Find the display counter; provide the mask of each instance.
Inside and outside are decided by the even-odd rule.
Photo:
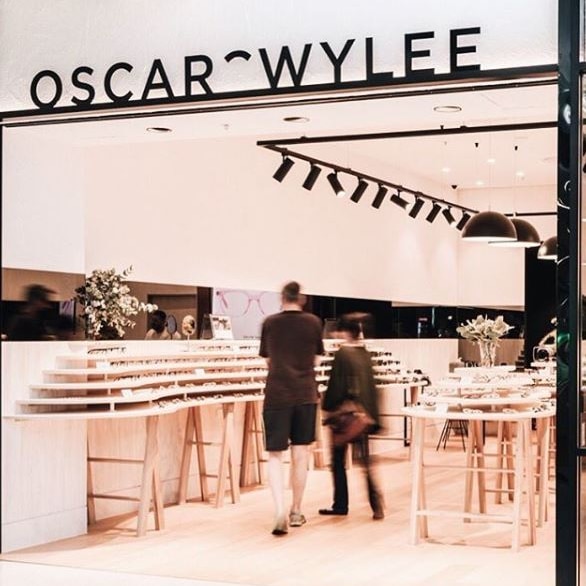
[[[3,552],[87,532],[87,521],[138,511],[138,532],[142,535],[153,522],[147,518],[151,500],[154,504],[154,527],[164,526],[163,506],[193,498],[222,505],[225,493],[237,502],[240,485],[261,481],[262,434],[260,414],[266,369],[255,341],[152,342],[127,342],[105,348],[89,343],[6,343],[2,345],[3,395],[2,522]],[[404,388],[410,382],[419,382],[423,377],[412,372],[417,363],[400,363],[389,346],[401,349],[400,341],[369,341],[379,384]],[[316,371],[317,380],[325,389],[331,357],[326,356]],[[456,345],[442,344],[443,352],[434,356],[448,363]],[[410,362],[422,352],[405,346]],[[399,412],[403,398],[394,397],[395,411]],[[203,476],[218,476],[209,488]],[[328,452],[321,447],[316,452],[316,458]]]

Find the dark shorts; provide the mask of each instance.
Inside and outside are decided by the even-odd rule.
[[[315,441],[315,433],[317,404],[305,404],[296,406],[274,409],[267,409],[263,411],[263,416],[265,436],[265,447],[267,451],[283,451],[288,449],[289,445],[308,445]]]

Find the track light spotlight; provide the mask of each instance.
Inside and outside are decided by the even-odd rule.
[[[309,172],[305,180],[302,185],[307,191],[312,189],[322,170],[321,168],[316,165],[312,164]]]
[[[440,204],[439,203],[434,201],[433,204],[431,211],[427,214],[426,220],[431,223],[432,223],[440,212],[442,208]]]
[[[464,227],[469,220],[470,220],[471,216],[468,212],[464,211],[461,218],[456,226],[456,229],[460,231],[463,230]]]
[[[424,200],[420,198],[416,197],[415,202],[412,207],[408,215],[412,218],[416,218],[419,213],[424,205]]]
[[[294,164],[294,161],[290,158],[284,155],[281,164],[272,177],[279,182],[282,182]]]
[[[350,198],[350,200],[356,203],[359,202],[368,186],[368,183],[363,179],[359,179],[358,183],[355,189]]]
[[[455,219],[451,212],[451,209],[452,208],[448,207],[443,209],[442,213],[449,225],[453,225],[455,223]]]
[[[403,209],[407,209],[406,208],[409,204],[409,202],[401,197],[400,192],[401,194],[400,190],[399,190],[390,197],[391,201]]]
[[[378,209],[380,208],[388,191],[388,189],[382,185],[379,184],[378,190],[374,199],[371,205],[375,208]]]
[[[327,177],[327,178],[331,185],[337,197],[345,197],[345,191],[343,187],[338,179],[337,172],[333,170]]]

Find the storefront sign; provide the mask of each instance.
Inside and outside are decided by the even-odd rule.
[[[134,65],[123,61],[114,63],[108,67],[102,79],[98,79],[93,68],[86,65],[76,67],[68,78],[62,78],[55,70],[43,70],[35,75],[30,85],[30,99],[39,109],[51,109],[59,105],[87,106],[93,103],[96,97],[96,86],[101,85],[109,101],[117,105],[137,100],[191,98],[200,95],[212,96],[216,93],[214,87],[214,71],[217,67],[212,57],[205,54],[184,56],[182,63],[165,63],[161,58],[153,59],[145,80],[139,80],[140,96],[129,88],[136,87],[137,79],[128,76],[133,75]],[[231,50],[223,56],[223,61],[228,64],[258,60],[261,64],[267,86],[274,91],[285,88],[304,88],[307,84],[305,74],[313,54],[321,51],[328,59],[329,74],[337,88],[364,82],[371,86],[389,83],[396,78],[394,71],[379,71],[374,59],[375,41],[371,36],[360,41],[348,38],[338,52],[327,40],[318,44],[306,43],[300,51],[285,45],[276,53],[262,47],[252,53],[242,49]],[[403,81],[431,80],[435,74],[434,57],[429,41],[435,38],[435,30],[404,34],[403,53]],[[464,64],[462,56],[477,52],[475,37],[481,33],[481,26],[449,30],[449,74],[480,70],[480,63],[468,60]],[[354,79],[350,83],[343,81],[344,63],[350,53],[359,44],[363,45],[364,64],[363,75],[360,80]],[[167,72],[169,68],[180,69],[184,82],[182,87],[174,87]],[[70,84],[71,94],[70,104],[62,103],[64,84]],[[266,91],[266,86],[255,88],[258,92]],[[124,89],[114,90],[115,80],[117,86]]]
[[[506,69],[523,71],[557,63],[557,0],[484,0],[472,3],[461,0],[424,0],[406,5],[402,0],[370,0],[367,4],[340,0],[282,0],[275,2],[252,0],[195,3],[191,0],[175,0],[171,3],[154,0],[82,2],[75,0],[23,0],[0,3],[0,115],[50,113],[160,104],[179,104],[212,100],[351,89],[366,89],[417,82],[430,83],[479,76],[491,77],[488,72]]]

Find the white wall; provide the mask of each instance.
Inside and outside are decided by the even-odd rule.
[[[298,279],[309,293],[421,303],[522,306],[524,302],[524,251],[461,241],[458,233],[439,220],[432,225],[419,218],[413,221],[404,212],[387,201],[379,211],[370,206],[375,189],[372,185],[359,204],[335,198],[323,173],[311,193],[301,187],[308,165],[298,162],[281,185],[271,178],[280,157],[256,146],[253,139],[236,139],[165,142],[164,146],[143,144],[74,148],[62,142],[41,138],[27,129],[7,129],[4,150],[3,257],[5,267],[84,273],[96,268],[135,266],[134,280],[277,291],[285,280]],[[459,190],[459,202],[474,208],[510,211],[555,210],[555,189],[549,186],[527,188]],[[450,199],[454,196],[438,186],[367,158],[347,162],[334,149],[329,158],[377,175]],[[556,233],[555,217],[529,218],[544,239]],[[355,178],[339,176],[349,192],[354,188]],[[317,157],[324,146],[306,150]]]
[[[460,240],[458,247],[459,264],[458,301],[459,305],[487,305],[524,306],[524,249],[493,247],[483,243],[476,243]],[[481,210],[491,209],[505,212],[546,211],[556,211],[556,186],[538,186],[494,189],[460,190],[459,195],[460,203]],[[556,216],[530,217],[524,218],[535,226],[543,240],[556,234]]]
[[[83,273],[85,269],[85,246],[84,195],[82,185],[82,163],[79,150],[63,143],[41,138],[30,129],[5,129],[3,139],[2,257],[4,267]]]
[[[324,173],[310,193],[301,187],[309,165],[297,163],[281,185],[271,178],[280,161],[280,156],[257,147],[252,139],[216,140],[167,142],[164,149],[144,144],[87,148],[86,153],[86,270],[112,266],[120,268],[133,264],[135,280],[277,291],[285,280],[298,279],[309,293],[352,297],[452,304],[456,302],[457,266],[457,233],[446,226],[408,218],[404,212],[387,201],[379,211],[370,206],[375,190],[372,186],[359,204],[335,198]],[[356,183],[354,178],[339,176],[350,190]]]

